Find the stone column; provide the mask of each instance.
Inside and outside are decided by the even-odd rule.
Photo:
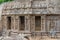
[[[11,29],[14,30],[15,28],[15,16],[11,16]]]
[[[2,24],[4,29],[6,28],[7,30],[7,16],[3,16],[2,22],[3,20]]]
[[[2,35],[5,36],[6,36],[7,28],[7,16],[2,16],[2,27],[3,31]]]
[[[19,16],[16,16],[15,21],[15,29],[18,30],[19,30],[19,27],[20,23],[19,25],[20,20],[19,22]]]
[[[46,29],[46,18],[45,17],[47,16],[43,15],[41,17],[41,31],[44,31],[45,33]]]
[[[30,31],[30,15],[26,15],[28,16],[25,16],[25,31]]]
[[[35,30],[35,16],[31,16],[31,32],[34,32]]]

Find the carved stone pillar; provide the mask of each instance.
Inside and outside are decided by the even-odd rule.
[[[45,33],[46,29],[46,27],[45,29],[46,25],[46,18],[45,17],[47,16],[43,15],[41,17],[41,31],[44,31]]]
[[[35,30],[35,16],[31,16],[31,25],[30,23],[31,27],[31,32],[34,32]]]
[[[15,16],[11,16],[11,29],[13,29],[14,31],[15,27]]]
[[[16,16],[15,21],[15,29],[18,30],[19,30],[19,27],[20,23],[19,25],[20,20],[19,22],[19,16]]]
[[[2,16],[2,27],[3,31],[2,35],[5,36],[6,36],[7,28],[7,16]]]
[[[2,26],[5,30],[6,27],[7,30],[7,16],[3,16],[2,22]]]
[[[30,15],[26,16],[25,17],[25,31],[30,31]]]

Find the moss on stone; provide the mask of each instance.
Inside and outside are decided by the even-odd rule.
[[[9,2],[14,0],[0,0],[0,4],[5,2]]]

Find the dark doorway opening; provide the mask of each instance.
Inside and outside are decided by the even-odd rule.
[[[40,31],[41,29],[41,16],[35,16],[35,31]]]
[[[10,29],[11,29],[11,17],[7,17],[7,24],[8,24],[7,28]]]
[[[19,27],[20,25],[19,29],[21,30],[24,30],[25,28],[25,17],[24,16],[20,16],[20,18],[19,16],[20,21],[19,25],[20,23]]]

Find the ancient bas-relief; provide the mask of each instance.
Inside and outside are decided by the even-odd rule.
[[[3,28],[6,32],[5,37],[6,35],[13,36],[15,33],[15,35],[20,34],[24,34],[28,35],[29,40],[41,40],[39,39],[43,40],[44,39],[49,40],[49,38],[52,40],[53,38],[57,38],[55,39],[59,38],[60,34],[60,1],[58,0],[15,0],[11,2],[8,2],[4,5],[1,16],[2,17],[1,21],[2,19],[2,30]]]

